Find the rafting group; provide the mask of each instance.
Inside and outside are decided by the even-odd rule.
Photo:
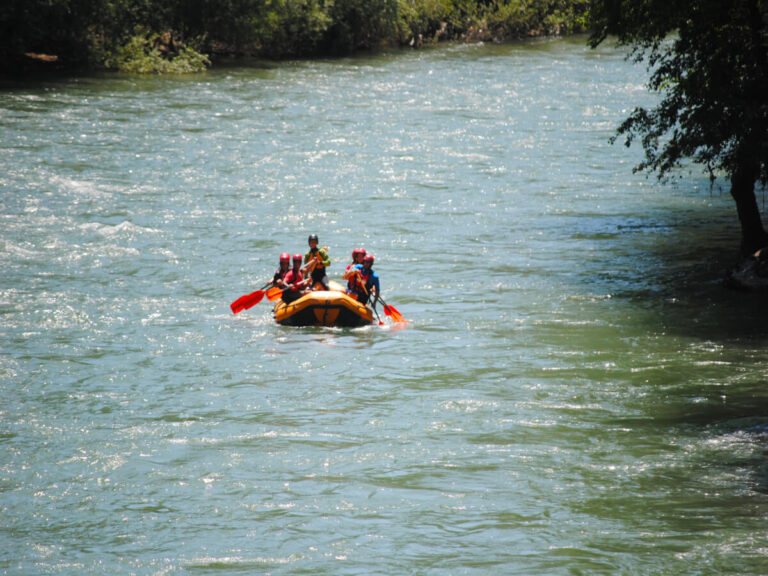
[[[352,261],[346,268],[342,277],[346,282],[346,287],[328,278],[326,271],[331,263],[327,248],[320,247],[318,236],[313,234],[308,237],[309,248],[304,255],[297,253],[292,256],[288,253],[280,254],[278,268],[269,282],[259,290],[240,297],[231,304],[232,312],[236,314],[257,304],[266,294],[268,301],[276,301],[273,312],[275,319],[279,324],[294,326],[327,326],[354,327],[372,324],[375,313],[380,325],[384,325],[376,310],[376,305],[381,300],[386,315],[396,322],[406,322],[401,314],[393,307],[387,304],[382,297],[378,274],[373,270],[374,256],[361,247],[352,251]]]

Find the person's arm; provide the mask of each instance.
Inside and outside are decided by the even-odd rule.
[[[326,250],[322,248],[318,250],[318,253],[321,258],[321,263],[326,267],[330,267],[331,263],[329,256]]]
[[[307,263],[301,267],[301,272],[304,274],[309,274],[314,270],[317,265],[318,260],[314,256],[313,258],[308,251],[305,257]]]
[[[374,308],[379,299],[380,291],[380,283],[378,275],[375,275],[373,281],[372,289],[375,289],[375,294],[373,304]]]

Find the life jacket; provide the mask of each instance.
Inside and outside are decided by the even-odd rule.
[[[288,273],[283,277],[283,281],[287,284],[294,284],[303,281],[304,279],[300,269],[296,271],[293,269],[289,269]]]
[[[286,276],[291,270],[290,266],[288,269],[284,271],[280,268],[277,269],[273,277],[273,282],[279,279],[284,281],[284,280]]]
[[[361,271],[361,275],[367,289],[369,286],[369,284],[372,279],[373,275],[373,271],[371,267],[371,269],[366,269],[364,266]]]
[[[321,270],[327,267],[323,264],[322,260],[327,259],[327,252],[324,248],[322,249],[326,255],[324,258],[320,253],[321,260],[315,257],[321,252],[321,248],[317,247],[313,249],[310,249],[305,257],[306,262],[309,262],[313,258],[317,259],[316,265],[315,265],[313,270]]]
[[[351,264],[348,269],[352,268],[352,274],[349,278],[348,283],[348,292],[352,294],[368,293],[368,277],[366,276],[364,267],[359,269],[360,264]]]
[[[357,263],[353,262],[346,266],[345,270],[341,278],[348,280],[348,284],[353,281],[354,275],[355,277],[354,269]]]

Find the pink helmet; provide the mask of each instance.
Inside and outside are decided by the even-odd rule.
[[[363,248],[357,248],[352,251],[352,255],[353,261],[357,255],[361,255],[364,257],[366,254],[366,250]]]
[[[374,256],[371,254],[366,254],[365,258],[364,256],[364,261],[365,263],[369,263],[369,261],[372,266],[374,262]]]
[[[297,253],[293,255],[293,259],[292,257],[294,263],[298,262],[301,263],[303,259],[303,258],[302,254],[298,253]]]
[[[289,262],[290,258],[290,254],[288,253],[281,253],[279,259],[280,262]]]

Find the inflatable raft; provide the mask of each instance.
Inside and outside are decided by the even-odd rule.
[[[274,308],[274,317],[279,324],[289,326],[359,327],[371,324],[373,320],[373,313],[370,308],[347,295],[337,283],[331,282],[332,290],[314,290],[287,305],[282,299],[277,301]]]

